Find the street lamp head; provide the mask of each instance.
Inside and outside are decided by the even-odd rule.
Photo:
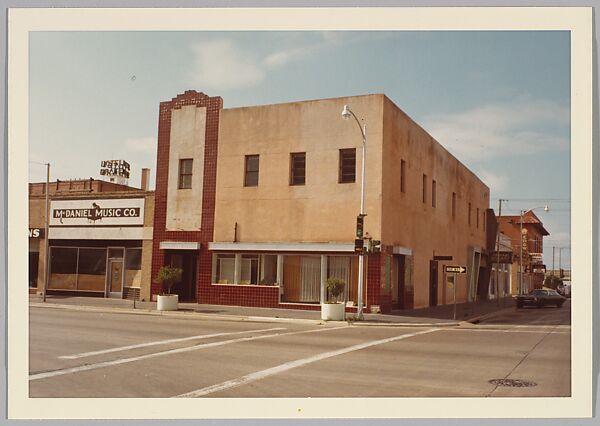
[[[549,212],[550,210],[548,206],[546,206],[548,205],[544,206],[544,210],[545,212]]]
[[[343,110],[341,114],[343,119],[349,119],[351,115],[350,109],[349,109],[348,105],[344,105]]]

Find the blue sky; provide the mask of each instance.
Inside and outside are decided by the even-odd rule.
[[[490,186],[493,208],[497,210],[498,198],[511,200],[503,205],[503,214],[518,214],[519,210],[548,205],[551,211],[535,210],[551,234],[545,241],[545,263],[551,268],[553,247],[570,247],[570,38],[568,32],[533,31],[369,32],[55,32],[31,33],[30,44],[30,181],[45,181],[45,168],[36,162],[51,162],[53,179],[99,177],[99,162],[103,159],[125,159],[132,164],[131,185],[139,185],[141,167],[150,167],[154,179],[159,104],[190,88],[224,98],[224,108],[383,92]],[[569,267],[570,250],[562,249],[562,263]]]

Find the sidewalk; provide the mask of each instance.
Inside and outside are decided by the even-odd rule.
[[[200,304],[192,303],[179,303],[179,310],[175,312],[162,312],[156,310],[156,302],[135,302],[135,311],[131,300],[89,297],[48,295],[45,305],[40,295],[29,295],[30,306],[48,306],[59,308],[100,311],[110,311],[114,312],[165,315],[182,315],[191,314],[201,316],[242,320],[257,319],[276,321],[286,321],[293,320],[315,322],[321,322],[320,311],[312,311],[292,309],[266,308]],[[365,313],[363,321],[353,323],[354,325],[441,326],[454,326],[459,325],[461,321],[475,321],[483,315],[492,314],[501,310],[496,301],[487,301],[476,304],[458,304],[456,320],[453,319],[453,305],[441,306],[412,310],[395,311],[391,314],[373,314]],[[515,309],[510,300],[505,300],[505,307]],[[352,318],[354,314],[349,314],[348,319]]]

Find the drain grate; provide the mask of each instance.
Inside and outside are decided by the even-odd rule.
[[[518,379],[492,379],[487,382],[494,385],[508,387],[532,387],[537,386],[537,383],[529,381]]]

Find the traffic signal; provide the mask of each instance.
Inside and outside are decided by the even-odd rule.
[[[381,252],[381,241],[379,240],[372,240],[371,250],[374,254],[375,253]]]
[[[357,239],[355,239],[355,252],[358,253],[363,253],[364,251],[364,240],[361,238]]]
[[[356,231],[356,237],[362,239],[363,237],[364,217],[364,215],[359,215],[357,216]]]

